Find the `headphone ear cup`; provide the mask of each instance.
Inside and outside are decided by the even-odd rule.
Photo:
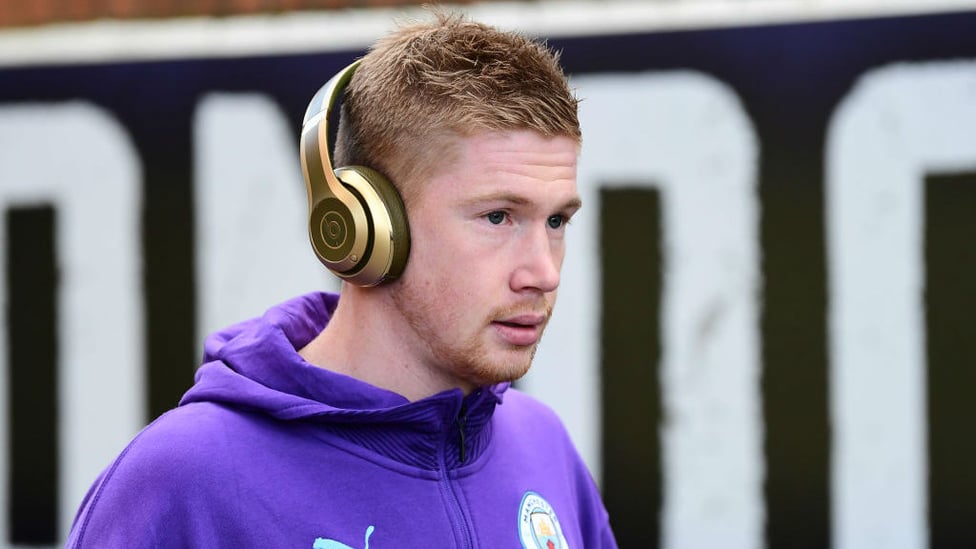
[[[361,286],[373,286],[385,281],[395,279],[401,275],[405,268],[409,254],[410,244],[409,227],[402,199],[395,187],[381,174],[375,170],[361,166],[352,166],[335,169],[335,174],[338,180],[359,199],[366,214],[370,233],[366,252],[360,262],[361,268],[352,275],[342,275],[346,280]]]
[[[307,109],[301,132],[300,153],[310,207],[309,218],[309,235],[314,250],[320,261],[336,275],[356,285],[371,286],[399,276],[405,268],[410,246],[409,229],[402,200],[395,188],[384,176],[374,170],[359,166],[332,169],[328,127],[329,114],[341,90],[350,80],[360,62],[356,61],[331,78],[314,96]]]
[[[365,236],[356,231],[353,215],[346,203],[338,198],[329,196],[315,203],[309,215],[309,234],[312,246],[320,260],[331,270],[341,277],[343,272],[353,270],[358,266],[354,263],[350,263],[345,259],[350,256],[356,243],[356,236]]]

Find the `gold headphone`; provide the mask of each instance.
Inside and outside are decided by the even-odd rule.
[[[336,275],[356,285],[373,286],[399,276],[405,267],[410,247],[409,229],[402,200],[394,186],[381,173],[367,167],[352,166],[333,169],[329,147],[328,124],[331,110],[340,92],[348,83],[359,64],[358,60],[331,78],[314,96],[306,111],[300,141],[301,162],[309,204],[309,232],[311,244],[319,260]]]

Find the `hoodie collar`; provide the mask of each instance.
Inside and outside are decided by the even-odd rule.
[[[414,402],[396,393],[308,363],[297,352],[321,332],[329,322],[338,304],[338,294],[312,293],[291,300],[269,310],[261,317],[232,326],[208,337],[205,344],[204,362],[197,372],[194,386],[184,395],[181,405],[197,402],[212,402],[245,409],[287,421],[311,422],[330,432],[395,460],[426,469],[436,469],[442,466],[454,467],[477,459],[487,445],[490,435],[489,423],[494,410],[508,387],[507,383],[481,388],[466,396],[458,389],[448,390]]]

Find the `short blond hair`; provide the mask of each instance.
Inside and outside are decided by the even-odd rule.
[[[457,15],[437,12],[433,21],[403,26],[377,42],[363,58],[345,93],[336,147],[336,160],[339,165],[364,165],[383,172],[406,197],[415,190],[412,183],[424,177],[435,161],[444,161],[452,138],[480,131],[533,130],[547,137],[566,136],[580,143],[581,137],[577,113],[578,103],[559,64],[559,55],[546,45],[513,32],[502,31]]]

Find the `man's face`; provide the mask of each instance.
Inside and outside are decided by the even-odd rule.
[[[408,206],[412,244],[407,269],[393,288],[393,300],[414,337],[404,343],[410,360],[418,360],[433,375],[464,389],[519,378],[527,371],[554,305],[565,249],[566,223],[581,205],[576,186],[577,142],[567,137],[547,138],[531,131],[482,132],[460,139],[450,160],[432,170],[431,178],[418,184],[420,190]]]

